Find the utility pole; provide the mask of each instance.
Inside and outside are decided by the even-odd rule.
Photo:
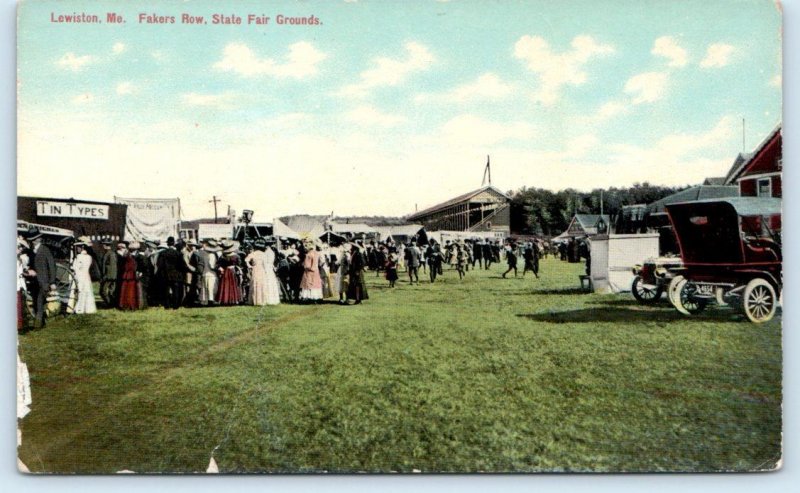
[[[207,202],[215,204],[214,205],[214,221],[215,225],[218,221],[217,204],[217,203],[221,201],[221,199],[216,197],[215,194],[211,200]]]
[[[742,152],[745,153],[746,151],[746,146],[745,142],[746,132],[745,120],[743,117],[742,122],[742,144],[743,142]]]

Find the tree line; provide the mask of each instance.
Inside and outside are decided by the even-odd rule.
[[[638,204],[649,204],[677,192],[684,190],[689,186],[675,187],[667,187],[654,185],[644,182],[625,188],[594,189],[588,192],[584,192],[573,189],[567,189],[556,192],[544,189],[523,187],[518,190],[506,193],[511,197],[511,231],[519,234],[549,236],[556,236],[566,230],[574,214],[600,214],[601,191],[602,191],[603,213],[609,215],[613,224],[615,216],[621,212],[623,206]]]

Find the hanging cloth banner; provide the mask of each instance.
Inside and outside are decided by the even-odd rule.
[[[124,239],[128,241],[157,240],[164,240],[171,236],[178,239],[180,223],[180,204],[179,199],[143,199],[114,197],[115,203],[128,205]]]

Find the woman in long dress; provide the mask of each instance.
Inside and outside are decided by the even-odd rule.
[[[248,300],[250,304],[259,306],[280,304],[280,290],[274,268],[275,255],[272,249],[267,247],[266,242],[260,238],[254,242],[254,251],[249,254],[245,259],[245,263],[250,267],[250,292]]]
[[[299,287],[300,291],[300,300],[305,301],[315,301],[323,299],[322,284],[319,269],[319,251],[318,253],[311,243],[305,245],[306,253],[303,263],[303,272]]]
[[[237,274],[237,269],[239,266],[240,258],[238,254],[238,244],[232,242],[228,243],[223,243],[223,254],[218,263],[218,269],[220,272],[220,282],[217,301],[221,305],[238,305],[242,300],[240,283]]]
[[[143,302],[142,291],[139,282],[139,273],[137,270],[137,260],[133,253],[139,246],[139,242],[132,242],[127,249],[120,249],[121,260],[118,264],[118,308],[122,310],[137,310],[143,307]]]
[[[329,272],[329,264],[326,252],[322,251],[318,245],[316,248],[318,255],[318,265],[321,281],[323,298],[329,298],[332,296]]]
[[[268,245],[265,251],[265,271],[266,293],[267,305],[279,305],[281,298],[281,290],[280,283],[277,276],[275,268],[276,260],[276,251]]]
[[[344,304],[347,290],[349,270],[351,244],[345,243],[342,248],[339,255],[340,259],[338,263],[338,268],[336,277],[335,288],[338,295],[340,304]]]
[[[349,269],[349,281],[347,293],[347,300],[355,300],[355,304],[359,304],[364,300],[368,299],[368,295],[364,275],[364,269],[366,266],[365,256],[359,246],[353,246]]]
[[[259,306],[264,306],[267,302],[266,269],[266,257],[265,250],[266,246],[260,238],[254,242],[254,250],[245,257],[245,264],[249,266],[250,278],[250,288],[248,298],[248,304]]]
[[[78,292],[77,299],[74,311],[78,314],[89,314],[97,312],[95,301],[90,271],[92,264],[92,258],[86,250],[87,243],[79,242],[75,244],[76,254],[71,266],[75,276]]]

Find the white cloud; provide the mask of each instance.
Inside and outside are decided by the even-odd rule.
[[[491,73],[485,73],[478,77],[475,81],[453,88],[452,90],[441,93],[426,93],[420,94],[415,97],[415,101],[419,103],[431,101],[438,102],[448,102],[461,103],[474,100],[490,100],[495,101],[503,99],[510,95],[514,91],[514,86],[505,82],[495,74]]]
[[[628,108],[627,104],[617,101],[610,101],[603,104],[598,110],[597,114],[598,118],[604,120],[609,119],[622,114],[626,112]]]
[[[484,119],[474,115],[465,114],[453,118],[444,124],[441,129],[442,138],[452,144],[462,144],[478,146],[491,145],[510,140],[528,140],[534,138],[535,132],[533,125],[521,121],[501,123]]]
[[[524,35],[516,42],[514,48],[515,57],[524,61],[529,70],[539,75],[540,81],[539,90],[534,94],[534,99],[545,104],[552,104],[558,99],[561,88],[565,85],[578,86],[584,84],[587,80],[587,75],[584,69],[584,65],[593,58],[610,54],[614,52],[613,46],[596,43],[592,37],[583,35],[577,36],[572,40],[571,49],[560,53],[554,53],[546,40],[538,36]]]
[[[664,136],[651,147],[647,148],[624,144],[609,145],[615,161],[626,161],[643,164],[662,163],[679,163],[686,159],[697,159],[708,156],[713,151],[719,151],[730,154],[727,144],[736,133],[738,119],[731,116],[722,117],[710,130],[703,133],[683,133]],[[666,165],[663,169],[677,169]]]
[[[119,83],[116,87],[116,93],[119,95],[129,95],[134,93],[137,89],[134,84],[128,81]]]
[[[77,56],[72,52],[67,52],[55,63],[60,67],[74,71],[80,71],[85,66],[93,62],[95,60],[90,55]]]
[[[700,63],[700,67],[705,68],[723,67],[729,64],[732,56],[735,50],[735,47],[731,45],[722,43],[716,43],[708,46],[705,58]]]
[[[660,72],[646,72],[631,77],[626,83],[624,87],[624,91],[632,96],[632,100],[633,104],[650,103],[662,99],[666,91],[668,83],[668,77],[666,73]]]
[[[260,58],[244,43],[230,43],[223,49],[223,58],[213,65],[215,69],[226,72],[233,72],[244,77],[250,77],[262,75],[267,75],[282,78],[291,78],[300,79],[315,75],[318,71],[317,65],[329,56],[318,50],[310,43],[303,41],[292,44],[288,48],[288,52],[283,63],[269,58]]]
[[[387,86],[396,86],[402,83],[411,75],[417,72],[428,70],[436,59],[426,46],[416,42],[407,42],[405,46],[406,54],[405,58],[399,59],[380,57],[374,59],[374,67],[360,73],[360,82],[344,86],[337,94],[344,96],[362,97],[367,95],[370,89]]]
[[[669,67],[682,67],[686,65],[688,61],[688,55],[686,50],[680,46],[678,44],[675,39],[669,36],[662,36],[655,40],[654,46],[650,52],[654,55],[664,57],[669,59]]]
[[[124,43],[118,42],[113,45],[112,49],[115,54],[120,54],[125,51],[127,47]]]
[[[193,92],[181,95],[182,102],[189,106],[205,107],[221,109],[227,109],[233,107],[236,99],[236,94],[229,92],[218,94],[201,94]]]
[[[91,93],[85,93],[74,97],[71,101],[74,104],[85,104],[93,102],[95,98],[93,94]]]
[[[354,109],[346,114],[345,118],[350,121],[362,125],[372,126],[391,127],[397,125],[405,121],[405,117],[384,113],[374,107],[365,105]]]

